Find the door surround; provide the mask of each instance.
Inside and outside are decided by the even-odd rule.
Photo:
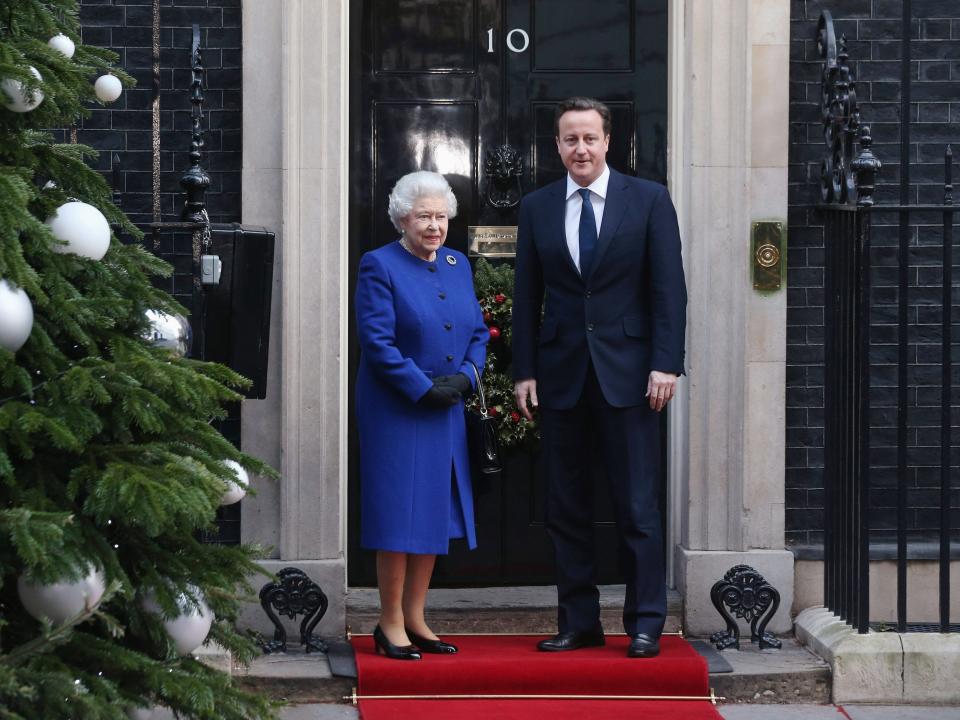
[[[554,103],[568,94],[590,92],[609,102],[615,133],[607,157],[614,169],[667,183],[668,0],[618,0],[599,4],[596,22],[583,31],[563,13],[548,21],[542,9],[553,5],[536,0],[464,0],[397,4],[380,0],[354,0],[351,22],[350,200],[348,281],[353,289],[361,255],[396,238],[383,207],[391,184],[403,173],[420,167],[445,173],[458,198],[459,214],[451,223],[448,247],[467,253],[467,226],[517,225],[517,208],[495,208],[484,199],[491,178],[485,176],[484,158],[505,142],[523,154],[522,184],[529,192],[565,174],[550,133]],[[543,525],[544,457],[523,450],[508,459],[507,478],[479,494],[474,508],[478,548],[470,553],[463,543],[451,543],[449,555],[439,558],[432,582],[436,587],[554,583],[553,549]],[[356,424],[358,409],[350,387],[347,569],[350,586],[375,585],[375,553],[360,552],[360,458]],[[596,571],[600,582],[619,583],[615,510],[606,491],[595,497],[594,522],[599,553]],[[663,432],[656,482],[667,505],[667,432]],[[509,27],[533,37],[526,52],[508,52]],[[349,325],[350,378],[354,378],[360,363],[356,325]],[[586,43],[580,52],[570,55],[570,42]],[[594,479],[606,486],[597,466]],[[666,430],[667,414],[658,423]]]

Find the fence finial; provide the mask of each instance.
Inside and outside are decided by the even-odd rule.
[[[861,150],[858,156],[852,163],[852,169],[856,179],[855,184],[857,194],[856,201],[858,206],[874,206],[873,192],[874,194],[876,176],[882,166],[881,162],[872,151],[872,139],[870,125],[863,125],[860,129],[860,142]]]
[[[205,193],[211,182],[210,178],[200,164],[202,150],[204,143],[202,129],[203,78],[204,73],[199,25],[193,24],[191,61],[193,79],[191,84],[192,126],[192,134],[190,158],[191,165],[181,178],[180,183],[186,193],[186,200],[181,213],[182,220],[190,222],[208,222],[205,205]]]
[[[822,11],[818,25],[817,44],[823,63],[821,71],[821,116],[827,150],[821,165],[821,200],[826,204],[872,206],[876,175],[882,165],[870,149],[870,130],[863,126],[858,106],[855,79],[849,63],[848,40],[843,34],[837,39],[832,17],[828,11]],[[855,154],[858,136],[862,147],[860,155]]]

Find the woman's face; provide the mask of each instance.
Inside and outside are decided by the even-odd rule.
[[[444,243],[447,235],[448,225],[448,210],[446,200],[441,197],[428,197],[416,198],[409,214],[400,220],[400,224],[409,249],[420,258],[427,260],[431,259],[433,255]]]

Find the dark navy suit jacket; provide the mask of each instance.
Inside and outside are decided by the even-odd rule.
[[[547,409],[569,409],[579,400],[590,359],[607,402],[616,407],[644,405],[648,375],[653,370],[679,374],[683,373],[686,312],[686,294],[677,216],[668,192],[662,185],[616,172],[612,168],[592,270],[583,279],[569,254],[565,234],[566,177],[524,197],[520,207],[513,310],[513,379],[536,378],[539,404]]]

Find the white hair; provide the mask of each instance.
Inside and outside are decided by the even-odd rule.
[[[446,202],[448,217],[452,219],[457,215],[457,200],[449,184],[441,174],[428,171],[415,171],[405,175],[398,180],[391,191],[388,202],[388,213],[392,223],[397,230],[401,230],[400,220],[405,217],[411,212],[416,201],[423,197],[440,197]]]

